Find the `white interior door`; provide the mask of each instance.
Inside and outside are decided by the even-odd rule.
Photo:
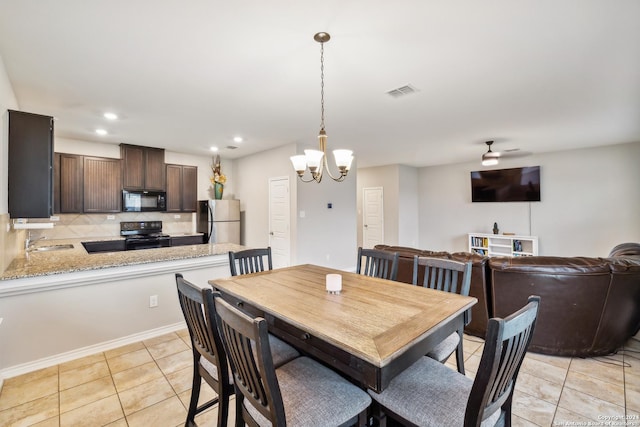
[[[290,202],[289,179],[288,177],[269,178],[269,244],[272,250],[273,266],[275,268],[286,267],[290,265]]]
[[[383,187],[372,187],[370,188],[363,188],[363,248],[373,248],[375,245],[384,243],[384,229],[383,225],[384,221],[383,212]]]

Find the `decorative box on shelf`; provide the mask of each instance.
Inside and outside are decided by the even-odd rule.
[[[533,256],[538,255],[538,237],[531,236],[508,235],[475,233],[468,233],[468,242],[469,252],[473,252],[487,256]]]

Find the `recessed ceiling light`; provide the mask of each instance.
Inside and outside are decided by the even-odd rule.
[[[104,117],[109,120],[117,120],[118,118],[117,114],[110,112],[106,112],[105,114],[104,112]]]
[[[233,138],[233,141],[237,143],[239,143],[243,142],[243,138],[239,136],[237,136]]]
[[[218,147],[212,146],[211,148],[210,146],[210,151],[216,152],[218,151]]]
[[[97,129],[95,130],[96,134],[103,136],[108,134],[108,132],[104,129]]]

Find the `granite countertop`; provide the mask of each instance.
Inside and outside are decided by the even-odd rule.
[[[150,249],[99,253],[88,254],[81,242],[81,239],[61,239],[57,240],[38,241],[34,244],[34,248],[58,245],[72,244],[74,248],[48,251],[30,251],[22,254],[15,258],[4,272],[0,276],[0,281],[31,277],[42,276],[133,265],[187,259],[227,254],[230,251],[238,251],[246,248],[236,244],[227,243],[221,244],[202,244]],[[102,240],[93,238],[84,240]]]

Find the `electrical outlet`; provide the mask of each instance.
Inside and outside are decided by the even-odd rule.
[[[107,215],[107,220],[114,220],[115,218],[115,216],[113,215]]]
[[[175,214],[174,217],[174,219],[179,219],[182,217],[178,214]]]
[[[150,308],[157,307],[158,305],[158,295],[151,295],[149,298],[149,306]]]

